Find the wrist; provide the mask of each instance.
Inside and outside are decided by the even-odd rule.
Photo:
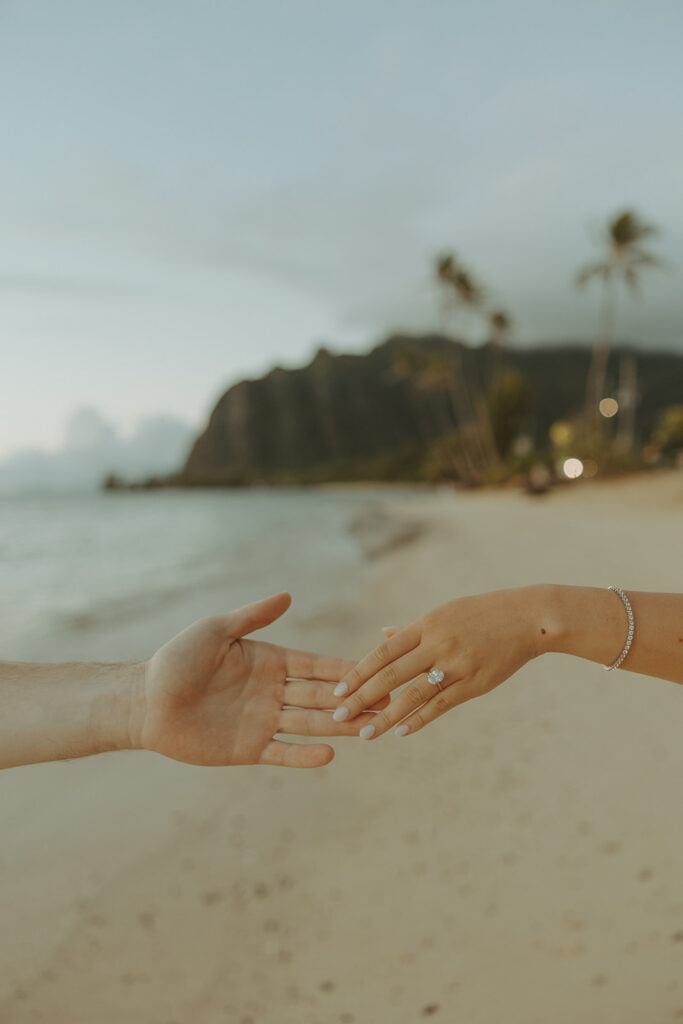
[[[627,634],[628,622],[621,598],[606,588],[584,587],[545,584],[538,586],[536,598],[536,618],[538,635],[539,653],[565,653],[603,664],[610,664],[619,654]]]
[[[566,627],[563,607],[559,592],[566,588],[551,584],[537,584],[524,588],[528,613],[527,625],[533,658],[559,650]]]
[[[101,677],[93,683],[89,721],[93,753],[139,748],[144,714],[144,694],[147,662],[114,663],[103,667]]]

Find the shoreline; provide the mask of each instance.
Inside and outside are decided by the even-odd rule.
[[[261,480],[245,483],[183,483],[161,480],[130,482],[123,481],[111,486],[103,484],[96,490],[100,493],[135,493],[159,491],[166,492],[226,492],[231,493],[304,491],[321,492],[355,492],[365,490],[423,490],[427,492],[443,488],[455,490],[459,493],[482,493],[515,490],[528,493],[525,473],[517,473],[499,482],[486,483],[473,486],[461,485],[456,481],[445,480],[433,481],[414,479],[376,480],[372,479],[284,482]],[[682,468],[677,465],[655,465],[626,470],[614,470],[604,475],[567,479],[560,476],[551,478],[546,489],[540,493],[546,493],[569,486],[609,485],[630,479],[642,479],[655,478],[680,473]],[[545,465],[545,459],[539,457],[538,462]]]

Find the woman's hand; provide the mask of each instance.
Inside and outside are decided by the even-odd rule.
[[[294,767],[316,767],[330,762],[335,753],[329,744],[300,744],[273,739],[276,734],[315,736],[358,735],[356,724],[335,722],[331,713],[338,703],[333,694],[334,685],[354,662],[243,639],[246,634],[270,624],[286,611],[291,600],[288,594],[280,594],[225,615],[205,619],[193,624],[160,648],[146,664],[133,701],[131,719],[131,744],[190,764],[209,765],[267,764]],[[373,713],[360,716],[367,722],[374,718]]]
[[[436,608],[406,627],[390,631],[393,635],[347,673],[333,693],[346,699],[333,716],[340,722],[349,722],[397,688],[409,682],[387,708],[361,724],[360,736],[365,739],[376,737],[397,725],[396,735],[414,733],[447,711],[471,698],[489,692],[541,652],[544,629],[539,623],[539,609],[542,604],[541,587],[526,587],[458,599]],[[431,682],[428,675],[433,669],[437,671]]]

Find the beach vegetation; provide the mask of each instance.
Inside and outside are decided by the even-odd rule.
[[[660,414],[652,439],[658,450],[666,456],[676,455],[683,450],[683,403],[666,407]]]
[[[463,467],[470,484],[480,483],[501,471],[501,461],[481,380],[464,359],[462,348],[456,348],[444,368],[450,375],[450,385]],[[511,325],[509,317],[501,310],[489,311],[487,293],[485,289],[451,252],[437,256],[434,265],[436,281],[440,289],[443,326],[447,333],[453,320],[459,321],[461,329],[475,328],[482,320],[495,339],[493,350],[497,356]]]
[[[497,371],[487,398],[488,414],[495,443],[500,458],[506,460],[512,453],[513,447],[518,438],[523,435],[523,430],[527,426],[531,400],[531,389],[529,383],[521,372],[511,366]]]
[[[597,279],[602,285],[602,297],[597,331],[586,382],[585,401],[585,414],[593,434],[599,434],[604,426],[599,413],[599,403],[604,396],[609,356],[614,334],[618,295],[621,285],[633,296],[638,294],[642,270],[662,268],[665,263],[645,246],[646,242],[658,234],[658,228],[642,219],[635,211],[626,209],[615,214],[600,231],[598,240],[601,250],[598,260],[583,266],[576,275],[576,283],[580,288]],[[636,400],[635,360],[629,361],[625,355],[621,370],[623,389],[627,406],[634,409]],[[633,446],[634,432],[632,425],[630,430],[621,430],[621,448],[629,448]]]
[[[121,486],[179,486],[216,487],[317,485],[338,482],[387,482],[454,481],[464,488],[525,482],[534,466],[545,465],[553,480],[564,479],[561,467],[568,458],[580,459],[584,467],[583,478],[608,476],[675,459],[679,413],[664,411],[679,406],[683,355],[638,351],[639,398],[636,445],[627,450],[617,443],[624,396],[603,406],[608,412],[619,406],[596,438],[587,427],[582,400],[591,350],[578,344],[519,349],[499,340],[495,364],[492,343],[469,346],[450,336],[395,334],[365,354],[319,354],[306,366],[275,371],[261,378],[238,382],[220,397],[203,432],[197,437],[182,468],[170,476]],[[461,422],[458,415],[461,392],[457,384],[457,367],[464,366],[486,406],[486,420],[473,416]],[[496,448],[496,461],[485,457],[491,442]],[[618,359],[628,350],[616,348],[613,354]],[[109,479],[112,491],[122,481]]]

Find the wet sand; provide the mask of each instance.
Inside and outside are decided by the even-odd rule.
[[[678,686],[562,656],[545,656],[488,696],[459,708],[414,738],[338,742],[334,763],[314,772],[251,768],[217,770],[187,767],[141,752],[5,771],[0,778],[3,937],[0,946],[0,1023],[116,1024],[329,1024],[393,1024],[428,1019],[488,1024],[658,1023],[683,1019],[683,883],[682,879],[683,693]],[[404,542],[377,553],[352,600],[305,618],[294,610],[267,634],[273,640],[359,656],[380,639],[379,626],[400,623],[453,596],[539,581],[673,591],[683,588],[683,473],[604,484],[578,484],[535,500],[516,493],[429,494],[405,507],[386,501],[393,518],[407,520]],[[196,615],[196,597],[179,609],[89,639],[80,656],[104,659],[141,657]]]

